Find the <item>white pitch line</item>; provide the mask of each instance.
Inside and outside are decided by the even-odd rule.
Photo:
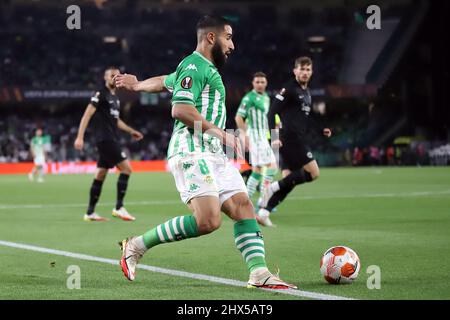
[[[284,201],[309,200],[334,199],[372,198],[399,197],[414,197],[427,196],[446,195],[450,195],[450,190],[446,190],[444,191],[421,191],[405,193],[395,193],[351,194],[320,195],[312,196],[295,196],[289,197]],[[0,210],[21,209],[34,209],[57,208],[82,208],[87,207],[86,203],[74,203],[70,204],[28,204],[20,205],[8,204],[0,205]],[[159,205],[177,205],[182,204],[181,200],[151,200],[147,201],[129,201],[125,204],[136,206]],[[100,203],[96,206],[104,207],[116,205],[112,203]]]
[[[285,199],[290,201],[294,200],[307,200],[330,199],[340,199],[363,198],[374,198],[397,197],[414,197],[425,196],[446,195],[450,195],[450,190],[443,191],[422,191],[403,193],[379,193],[357,194],[328,195],[308,196],[295,196]]]
[[[119,261],[117,260],[105,258],[70,252],[52,249],[30,245],[0,240],[0,245],[18,249],[30,250],[31,251],[67,257],[82,260],[97,262],[119,266]],[[212,282],[232,286],[245,288],[247,284],[246,282],[230,279],[200,274],[190,273],[188,272],[156,267],[148,265],[139,264],[137,267],[144,270],[168,275]],[[270,292],[274,292],[288,295],[320,300],[353,300],[353,299],[345,297],[324,294],[312,292],[291,289],[287,290],[277,290],[261,289]]]
[[[33,209],[56,208],[77,208],[81,207],[82,208],[87,207],[87,203],[71,203],[67,204],[32,204],[16,205],[10,204],[0,205],[0,210],[17,209]],[[138,206],[141,205],[169,205],[182,204],[181,200],[155,200],[153,201],[132,201],[126,202],[126,204]],[[115,203],[109,202],[111,203],[97,203],[97,207],[115,206]]]

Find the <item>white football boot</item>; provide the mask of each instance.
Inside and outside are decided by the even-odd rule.
[[[126,239],[119,242],[122,252],[122,256],[120,262],[121,267],[124,275],[129,281],[134,281],[136,274],[136,267],[146,250],[136,245],[135,241],[138,237],[131,237]]]
[[[266,209],[262,208],[258,211],[257,215],[257,219],[256,219],[258,223],[266,227],[275,227],[275,226],[272,222],[269,217],[270,216],[270,212]]]
[[[274,192],[272,185],[272,183],[268,183],[268,184],[262,186],[262,189],[260,197],[258,200],[258,205],[260,208],[264,208],[268,206],[267,205],[271,197],[273,196]]]
[[[93,213],[89,215],[87,214],[85,214],[83,219],[85,220],[83,221],[97,221],[99,222],[108,221],[108,219],[103,217],[102,217],[96,213]]]
[[[292,289],[297,289],[297,286],[285,282],[280,279],[278,275],[274,275],[266,268],[258,268],[251,273],[247,286],[247,288],[263,288],[279,290]]]
[[[114,208],[112,211],[112,216],[117,217],[125,221],[135,221],[136,219],[134,216],[130,215],[124,207],[119,208],[118,210]]]

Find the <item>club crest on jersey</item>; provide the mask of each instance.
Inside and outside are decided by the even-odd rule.
[[[181,84],[182,88],[187,89],[193,88],[192,87],[192,82],[193,82],[191,77],[187,76],[189,77],[185,77],[181,82]]]
[[[214,180],[213,179],[211,176],[206,176],[204,179],[205,183],[210,184],[212,184]]]

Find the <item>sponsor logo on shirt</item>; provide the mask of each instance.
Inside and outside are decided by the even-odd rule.
[[[115,118],[119,118],[120,111],[116,109],[111,108],[110,110],[110,114]]]
[[[309,115],[311,111],[311,107],[305,104],[304,104],[301,109],[302,111],[306,113],[306,115]]]
[[[280,93],[276,95],[276,99],[281,100],[279,101],[284,101],[285,98],[284,95],[286,91],[286,90],[284,87],[280,92]]]
[[[187,70],[193,70],[198,71],[196,65],[194,64],[190,64],[184,69]]]
[[[180,91],[175,94],[176,97],[182,97],[187,98],[191,100],[193,100],[194,96],[193,97],[193,93],[185,91]]]
[[[189,192],[191,192],[191,193],[196,191],[196,190],[200,189],[200,186],[196,184],[192,183],[193,184],[190,184],[189,188]]]

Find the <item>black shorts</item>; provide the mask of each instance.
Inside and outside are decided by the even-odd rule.
[[[126,155],[120,148],[118,143],[114,141],[102,141],[97,143],[97,147],[99,154],[97,165],[98,168],[104,168],[109,169],[114,167],[121,162],[127,159]]]
[[[285,143],[283,141],[283,145],[279,150],[281,158],[280,165],[282,170],[286,170],[294,171],[302,169],[305,165],[315,160],[311,150],[308,146],[301,142],[291,143],[293,142]]]

